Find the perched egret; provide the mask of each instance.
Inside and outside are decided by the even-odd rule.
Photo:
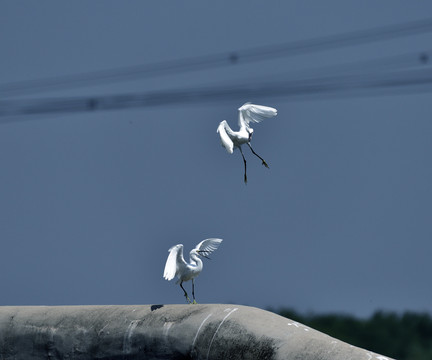
[[[277,111],[275,108],[247,103],[239,108],[239,115],[238,124],[240,128],[237,132],[232,130],[225,119],[219,125],[217,131],[219,133],[222,145],[231,155],[236,147],[240,150],[244,164],[244,182],[247,183],[246,161],[242,151],[241,145],[247,144],[254,155],[261,159],[263,165],[268,168],[269,167],[265,160],[253,150],[250,143],[252,136],[254,130],[250,127],[250,123],[258,123],[266,118],[270,118],[277,115]]]
[[[168,281],[172,280],[176,275],[179,280],[175,283],[180,283],[180,286],[184,292],[187,302],[192,303],[186,291],[182,285],[184,281],[192,280],[192,287],[193,303],[196,303],[194,291],[194,278],[200,274],[203,268],[203,263],[199,256],[209,259],[208,255],[217,249],[222,241],[222,239],[214,238],[210,238],[200,242],[190,253],[190,263],[186,262],[183,256],[183,244],[178,244],[170,248],[164,271],[163,277]]]

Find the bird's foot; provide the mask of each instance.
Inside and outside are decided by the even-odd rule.
[[[185,296],[186,300],[187,303],[189,304],[193,303],[192,302],[188,296]]]
[[[195,299],[194,299],[192,303],[193,304],[198,304]]]
[[[262,165],[263,165],[267,168],[269,168],[268,164],[263,160],[262,161]]]

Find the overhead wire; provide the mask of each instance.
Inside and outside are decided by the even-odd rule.
[[[95,85],[103,83],[124,81],[132,79],[182,73],[238,64],[242,64],[320,51],[375,42],[430,32],[432,31],[432,18],[400,24],[383,26],[365,30],[361,30],[340,34],[326,36],[274,45],[262,46],[243,50],[217,53],[208,55],[140,65],[104,70],[39,79],[18,81],[0,84],[0,96],[4,98],[31,93],[63,88],[72,88]]]
[[[56,98],[26,100],[0,101],[0,117],[61,113],[68,113],[148,107],[164,106],[178,104],[204,103],[261,98],[278,98],[282,101],[287,101],[295,99],[314,99],[326,97],[367,96],[385,95],[391,93],[419,93],[432,91],[432,69],[414,69],[395,71],[333,75],[268,82],[230,85],[201,87],[176,90],[154,91],[138,93],[107,95],[88,97]]]

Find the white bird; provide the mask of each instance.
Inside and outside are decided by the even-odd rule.
[[[226,149],[228,153],[232,154],[235,148],[239,149],[243,158],[244,166],[244,182],[247,183],[246,165],[246,161],[242,151],[241,145],[246,143],[249,147],[254,155],[261,159],[264,166],[268,168],[269,167],[265,160],[254,151],[250,144],[254,130],[250,127],[250,123],[258,123],[266,118],[270,118],[277,115],[277,111],[275,108],[248,103],[246,103],[239,108],[239,115],[238,124],[240,128],[237,132],[232,130],[229,126],[226,120],[222,121],[217,128],[217,132],[220,136],[222,146]]]
[[[187,302],[191,304],[191,302],[185,289],[182,287],[182,282],[192,280],[192,287],[193,303],[196,303],[194,291],[194,278],[200,274],[203,268],[203,263],[199,256],[209,259],[208,255],[217,249],[222,241],[222,239],[214,238],[210,238],[200,242],[194,249],[190,251],[190,263],[186,262],[183,256],[183,244],[178,244],[170,248],[168,257],[166,263],[163,277],[170,282],[176,275],[179,280],[175,283],[180,283],[180,286],[184,292]]]

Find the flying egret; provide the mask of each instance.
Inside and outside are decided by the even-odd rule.
[[[246,162],[241,146],[246,143],[254,155],[261,159],[263,165],[268,168],[269,167],[265,160],[253,150],[250,143],[252,136],[254,130],[250,127],[250,123],[258,123],[266,118],[270,118],[277,115],[277,109],[271,107],[246,103],[239,108],[239,115],[238,124],[240,128],[237,132],[232,130],[225,119],[219,125],[216,132],[219,133],[222,145],[231,155],[236,147],[240,150],[244,164],[244,182],[247,183]]]
[[[217,249],[222,241],[222,239],[214,238],[210,238],[200,242],[194,249],[190,251],[190,263],[186,262],[183,256],[183,244],[178,244],[170,248],[168,257],[166,263],[163,277],[170,282],[176,275],[179,280],[175,283],[180,283],[180,286],[184,292],[187,302],[192,303],[186,291],[182,285],[183,282],[192,280],[192,287],[193,303],[196,303],[194,291],[194,278],[200,274],[203,268],[203,263],[200,256],[209,259],[208,255]]]

